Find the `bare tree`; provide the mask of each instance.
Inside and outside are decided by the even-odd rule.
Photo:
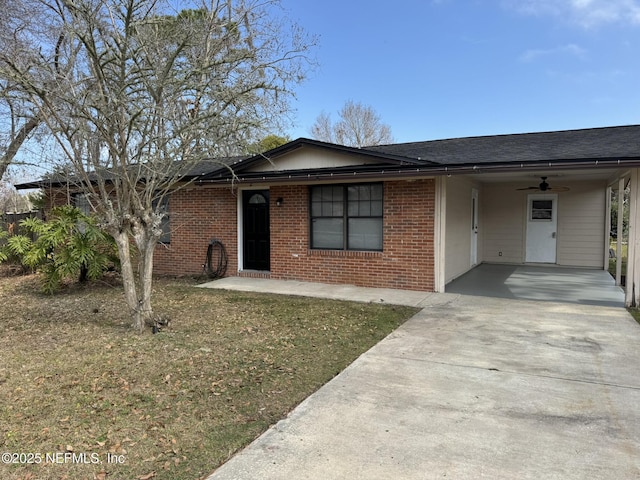
[[[34,132],[40,123],[37,112],[33,111],[21,88],[9,79],[5,77],[0,79],[0,123],[0,159],[0,181],[7,169],[22,146]],[[35,5],[30,2],[19,2],[8,0],[0,0],[0,9],[3,13],[3,20],[0,24],[0,47],[3,56],[11,57],[17,63],[27,60],[21,56],[25,53],[24,42],[31,42],[42,36],[42,30],[34,28],[34,18],[38,17],[40,5]],[[23,37],[19,33],[28,29],[32,31],[30,38]]]
[[[22,0],[40,5],[42,14],[38,23],[13,32],[25,52],[19,59],[0,50],[0,80],[15,87],[36,119],[62,150],[73,173],[68,177],[87,198],[106,230],[115,238],[120,256],[125,297],[133,319],[133,326],[140,332],[155,319],[151,301],[154,248],[161,235],[162,201],[196,163],[234,148],[242,149],[287,112],[290,88],[303,78],[309,44],[298,28],[272,16],[277,0],[211,0],[189,5],[194,8],[170,16],[170,0]],[[138,251],[132,257],[131,241]]]
[[[311,133],[314,138],[323,141],[356,147],[362,147],[392,143],[394,140],[389,126],[382,123],[379,116],[371,107],[348,100],[339,112],[340,120],[333,125],[328,114],[323,112],[317,118],[311,129]]]
[[[19,213],[28,212],[32,209],[32,205],[30,199],[27,195],[20,195],[8,182],[0,181],[0,215],[7,213]]]

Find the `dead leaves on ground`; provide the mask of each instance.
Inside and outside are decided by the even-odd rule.
[[[0,308],[12,313],[1,321],[0,347],[4,359],[0,371],[0,444],[3,450],[81,452],[126,456],[124,465],[55,465],[55,478],[80,479],[192,479],[206,476],[231,454],[281,417],[413,312],[408,310],[389,313],[390,308],[304,299],[283,300],[276,296],[207,291],[164,280],[156,283],[156,305],[175,319],[170,328],[157,335],[133,335],[129,329],[119,289],[94,287],[45,297],[30,289],[27,280],[20,277],[0,280]],[[35,466],[5,470],[0,465],[0,479],[43,479],[43,471]]]

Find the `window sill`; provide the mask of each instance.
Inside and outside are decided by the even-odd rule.
[[[331,257],[363,257],[374,258],[383,256],[383,251],[371,251],[349,250],[337,250],[315,249],[308,249],[308,256]]]

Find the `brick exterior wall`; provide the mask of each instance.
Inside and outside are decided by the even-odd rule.
[[[169,203],[171,234],[171,243],[157,246],[154,256],[154,273],[166,275],[198,275],[202,273],[202,266],[205,262],[208,245],[212,238],[218,238],[224,245],[228,255],[227,275],[234,275],[238,272],[237,257],[237,192],[232,192],[230,187],[216,188],[207,188],[194,186],[175,192],[170,196]]]
[[[227,276],[269,277],[275,279],[283,279],[375,287],[434,291],[434,234],[435,182],[431,179],[384,182],[383,252],[313,250],[309,249],[309,187],[298,185],[270,186],[271,268],[270,273],[246,271],[238,273],[237,210],[239,192],[226,188],[189,187],[171,194],[169,208],[170,212],[171,244],[157,246],[154,257],[154,273],[165,275],[201,275],[210,239],[217,238],[224,244],[228,255]],[[67,195],[62,192],[49,191],[50,204],[67,204]],[[281,197],[284,201],[282,206],[276,206],[276,200]]]
[[[59,189],[49,188],[47,189],[42,189],[45,195],[44,208],[44,215],[46,219],[48,214],[52,208],[67,205],[73,205],[72,197],[72,193],[71,193],[65,189]]]
[[[383,252],[369,252],[320,250],[309,250],[308,186],[274,186],[270,188],[271,208],[271,278],[342,284],[354,284],[359,286],[393,288],[428,291],[434,291],[434,243],[435,182],[431,180],[418,180],[410,182],[401,181],[384,182]],[[275,201],[279,197],[285,199],[281,207],[275,207]]]
[[[236,275],[238,270],[237,259],[237,191],[232,191],[230,187],[210,188],[191,186],[171,194],[169,203],[171,234],[171,242],[167,244],[158,244],[154,253],[154,274],[180,276],[202,274],[209,243],[213,238],[219,239],[224,245],[228,255],[227,275]],[[55,206],[73,204],[72,195],[65,189],[46,189],[45,213]]]

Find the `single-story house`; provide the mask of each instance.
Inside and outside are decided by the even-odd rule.
[[[540,264],[607,269],[610,255],[611,191],[630,188],[629,257],[627,272],[619,272],[617,280],[626,273],[627,305],[640,303],[640,257],[637,252],[640,190],[640,125],[562,131],[462,138],[355,148],[301,138],[267,152],[231,161],[233,176],[228,168],[213,164],[194,173],[189,186],[172,193],[168,201],[169,221],[165,242],[155,250],[155,272],[165,275],[201,274],[210,240],[217,239],[225,248],[228,258],[227,275],[286,279],[441,292],[446,284],[481,263]]]

